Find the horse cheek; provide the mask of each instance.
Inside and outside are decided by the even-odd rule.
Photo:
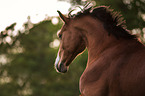
[[[79,49],[79,53],[83,52],[85,50],[86,46],[83,40],[80,40]]]

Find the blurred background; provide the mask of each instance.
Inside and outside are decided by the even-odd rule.
[[[58,17],[57,10],[59,10],[66,15],[74,6],[78,5],[82,7],[91,0],[0,0],[0,60],[0,96],[79,96],[79,79],[82,73],[85,68],[87,61],[87,50],[75,60],[73,62],[70,66],[68,73],[64,74],[57,73],[54,68],[54,63],[57,53],[59,45],[59,41],[57,35],[57,33],[60,29],[63,23],[61,21]],[[116,11],[120,12],[122,14],[126,21],[127,28],[134,34],[138,35],[141,42],[145,44],[145,0],[94,0],[91,5],[99,6],[104,5],[109,6]]]

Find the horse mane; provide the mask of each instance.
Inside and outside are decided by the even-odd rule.
[[[101,6],[99,7],[93,8],[91,7],[87,9],[85,9],[81,11],[76,14],[70,15],[70,13],[73,11],[71,11],[68,16],[69,16],[69,18],[81,17],[84,16],[89,15],[94,18],[96,18],[103,22],[104,24],[104,28],[108,31],[108,35],[109,35],[113,34],[117,39],[121,38],[130,39],[136,39],[136,35],[129,34],[131,33],[127,30],[126,29],[124,18],[119,14],[121,13],[113,12],[114,11],[108,8],[110,7],[105,6]]]

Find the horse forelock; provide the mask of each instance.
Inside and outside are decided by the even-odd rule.
[[[80,17],[88,15],[96,19],[96,18],[103,22],[104,23],[104,27],[108,32],[109,35],[112,34],[118,39],[119,38],[132,39],[136,39],[136,36],[131,34],[130,32],[125,29],[126,28],[125,21],[121,14],[117,12],[115,12],[107,6],[101,6],[93,8],[91,7],[78,12],[77,14],[73,14],[73,15],[70,14],[71,12],[69,14],[69,18],[80,18]]]

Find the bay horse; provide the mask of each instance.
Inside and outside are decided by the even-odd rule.
[[[64,24],[61,30],[58,34],[58,36],[60,39],[60,46],[55,63],[55,67],[57,71],[63,73],[67,72],[69,66],[76,56],[81,53],[87,48],[88,52],[88,58],[87,65],[81,77],[80,76],[80,81],[79,85],[81,94],[80,96],[145,96],[145,47],[142,43],[138,41],[137,36],[131,34],[124,26],[125,23],[120,18],[123,16],[113,14],[109,7],[103,6],[93,8],[91,7],[82,11],[81,11],[76,14],[67,16],[63,15],[59,10],[58,12],[60,17]]]

